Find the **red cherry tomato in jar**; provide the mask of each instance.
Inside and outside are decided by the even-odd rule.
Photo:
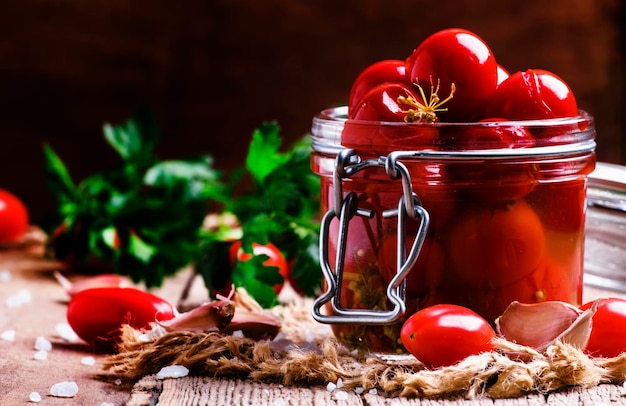
[[[417,83],[428,93],[431,86],[440,86],[439,98],[444,100],[454,83],[456,89],[453,97],[447,104],[448,111],[440,113],[440,121],[475,121],[485,117],[484,108],[495,92],[498,81],[497,63],[489,47],[482,39],[472,32],[461,29],[446,29],[433,34],[424,40],[406,60],[406,73],[411,83]]]
[[[470,286],[478,288],[501,287],[521,279],[530,274],[539,264],[544,252],[545,240],[545,233],[539,217],[527,203],[521,200],[509,204],[492,206],[478,205],[470,208],[459,216],[452,224],[447,237],[446,251],[452,270],[459,278]]]
[[[585,179],[574,179],[576,180],[566,182],[548,183],[543,184],[528,195],[526,199],[538,214],[545,227],[558,232],[571,233],[579,232],[583,228],[586,205]]]
[[[577,104],[573,92],[563,80],[551,72],[538,69],[530,69],[523,72],[516,72],[500,84],[490,101],[487,110],[488,116],[503,117],[513,120],[524,120],[574,117],[578,115]]]
[[[268,243],[264,245],[252,243],[253,253],[245,253],[241,247],[241,241],[237,241],[230,247],[230,261],[233,266],[237,260],[244,262],[250,260],[254,256],[264,255],[268,257],[263,263],[264,266],[269,267],[274,267],[278,268],[278,272],[285,280],[288,276],[289,270],[287,262],[281,251],[272,243]],[[279,294],[283,287],[284,283],[280,283],[273,286],[275,293]]]
[[[384,83],[373,88],[362,97],[359,103],[354,109],[352,115],[354,120],[382,121],[399,122],[404,122],[407,115],[407,111],[411,108],[408,104],[403,103],[398,99],[403,98],[412,98],[417,100],[416,94],[406,85],[398,83]]]
[[[494,350],[492,341],[495,337],[495,332],[488,322],[476,313],[469,309],[461,306],[449,304],[441,304],[425,308],[412,315],[404,324],[401,331],[401,340],[408,351],[430,368],[436,368],[453,365],[470,356]]]
[[[443,278],[445,270],[445,262],[443,250],[440,244],[430,236],[428,236],[421,247],[417,261],[406,277],[406,292],[410,295],[423,295],[434,293]],[[378,261],[381,273],[387,283],[396,275],[397,269],[397,234],[391,234],[384,240],[379,252]],[[415,235],[411,234],[406,236],[406,252],[408,253],[415,239]]]
[[[516,148],[526,148],[535,146],[535,140],[531,133],[524,127],[512,123],[508,124],[506,119],[492,118],[480,120],[479,123],[485,124],[468,126],[466,129],[460,130],[452,127],[450,133],[441,133],[442,141],[446,148],[457,150],[509,149]]]
[[[592,328],[588,343],[585,352],[595,357],[614,357],[626,351],[626,300],[618,298],[607,298],[600,299],[597,305],[597,310],[592,319]],[[581,306],[581,310],[586,310],[592,306],[594,302],[589,302]]]
[[[382,60],[369,66],[359,74],[353,83],[350,93],[348,105],[348,118],[354,118],[353,114],[362,98],[373,88],[384,83],[395,83],[404,84],[410,87],[411,83],[406,79],[405,68],[405,62],[401,60]]]
[[[12,193],[4,189],[0,189],[0,243],[11,243],[19,241],[23,237],[29,226],[29,218],[27,209],[23,202],[16,196]]]
[[[82,291],[72,297],[67,309],[67,321],[79,337],[91,345],[94,350],[106,352],[114,351],[121,336],[121,329],[123,325],[127,324],[136,329],[146,329],[150,327],[150,323],[172,319],[175,315],[175,311],[170,303],[148,292],[133,288],[109,287],[105,288],[95,288]]]

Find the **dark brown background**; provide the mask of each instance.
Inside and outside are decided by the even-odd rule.
[[[623,107],[623,2],[616,0],[434,1],[387,0],[331,1],[278,0],[152,1],[109,0],[11,0],[0,3],[0,187],[10,189],[23,198],[31,209],[34,223],[55,204],[44,184],[42,169],[42,144],[48,141],[67,163],[76,180],[111,164],[117,157],[105,144],[101,131],[102,123],[124,121],[140,104],[147,104],[156,112],[163,134],[159,155],[165,158],[185,158],[206,152],[216,157],[216,165],[227,170],[242,161],[251,132],[264,120],[279,120],[285,137],[292,141],[308,132],[312,116],[321,109],[344,103],[354,77],[369,64],[381,59],[406,57],[422,39],[437,30],[454,26],[470,29],[485,39],[501,64],[511,71],[540,67],[555,72],[572,86],[580,106],[596,116],[601,160],[626,164],[626,139],[620,113]]]

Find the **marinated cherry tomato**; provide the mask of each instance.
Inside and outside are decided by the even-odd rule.
[[[355,106],[352,116],[356,120],[404,122],[410,107],[408,104],[400,102],[401,98],[405,99],[410,98],[417,99],[416,94],[406,85],[398,83],[384,83],[373,88],[364,95],[360,100],[359,104]]]
[[[175,310],[167,301],[147,292],[133,288],[107,287],[109,288],[95,288],[82,291],[73,296],[67,308],[67,321],[79,337],[91,345],[95,351],[109,352],[114,351],[119,342],[122,326],[127,324],[136,329],[146,329],[150,327],[150,323],[172,319],[175,315]]]
[[[274,244],[270,243],[263,245],[255,243],[252,244],[253,254],[245,253],[241,247],[241,241],[237,241],[230,247],[230,261],[233,266],[237,260],[242,261],[247,261],[251,259],[253,255],[256,256],[264,255],[268,257],[263,263],[264,266],[269,267],[277,267],[280,275],[285,279],[288,277],[289,270],[287,262],[282,253]],[[274,291],[278,294],[282,289],[284,284],[282,283],[274,285]]]
[[[626,351],[626,318],[626,300],[618,298],[605,298],[598,301],[597,310],[592,319],[592,328],[588,343],[585,352],[595,357],[615,357]],[[581,310],[586,310],[592,306],[594,302],[589,302],[581,306]]]
[[[406,291],[408,295],[424,296],[435,291],[442,279],[445,269],[445,262],[443,250],[440,244],[430,236],[425,239],[421,249],[417,261],[406,277]],[[378,260],[380,271],[387,283],[394,277],[397,271],[397,234],[392,234],[385,239],[379,251]],[[415,235],[412,233],[406,236],[406,252],[408,253],[415,239]]]
[[[486,307],[482,309],[476,309],[479,313],[489,320],[494,320],[505,311],[511,302],[516,301],[524,303],[537,303],[552,300],[575,303],[577,298],[572,294],[573,290],[567,275],[561,266],[552,260],[544,258],[532,273],[511,284],[495,289],[492,300],[488,302]]]
[[[487,108],[488,116],[503,117],[513,120],[547,119],[551,118],[574,117],[578,115],[577,104],[573,92],[563,80],[551,72],[537,69],[521,72],[516,72],[498,86]]]
[[[440,112],[440,121],[474,121],[485,117],[484,108],[495,92],[498,81],[497,63],[490,49],[484,41],[475,34],[469,31],[461,29],[448,29],[437,32],[425,39],[406,60],[406,73],[411,83],[417,83],[427,91],[433,86],[440,85],[441,92],[451,89],[453,84],[456,88],[453,99],[447,103],[448,112]]]
[[[471,126],[461,131],[455,128],[449,133],[442,134],[443,142],[447,148],[457,150],[469,150],[526,148],[535,146],[535,141],[533,135],[525,128],[515,124],[507,125],[503,125],[509,120],[496,118],[489,118],[478,121],[485,124]]]
[[[376,86],[386,83],[395,83],[404,84],[410,87],[411,83],[407,79],[405,72],[405,62],[401,60],[382,60],[369,66],[359,74],[353,83],[349,97],[348,108],[348,117],[353,119],[353,114],[359,103],[366,93]]]
[[[19,241],[23,237],[29,226],[29,218],[27,209],[23,202],[16,196],[12,193],[4,189],[0,189],[0,243],[11,243]]]
[[[492,341],[495,337],[495,332],[488,322],[476,313],[469,309],[461,306],[449,304],[441,304],[425,308],[412,315],[404,324],[401,331],[401,340],[406,349],[429,368],[437,368],[456,364],[469,356],[491,351],[494,349]]]
[[[485,205],[478,205],[470,208],[456,219],[451,226],[447,239],[446,250],[452,270],[459,278],[470,286],[479,288],[504,286],[528,276],[539,264],[544,252],[545,240],[544,230],[539,218],[532,208],[525,202],[521,200],[509,204],[490,207]]]
[[[559,232],[572,233],[580,231],[584,224],[584,219],[586,204],[585,183],[585,179],[578,179],[568,182],[550,183],[546,183],[529,194],[526,199],[538,214],[542,222],[546,228]]]

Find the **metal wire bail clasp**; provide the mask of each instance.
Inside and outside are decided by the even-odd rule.
[[[326,291],[317,298],[313,304],[312,315],[317,321],[328,324],[368,324],[372,325],[389,324],[396,322],[403,316],[406,310],[405,299],[405,278],[415,263],[426,236],[429,220],[428,212],[423,208],[417,195],[413,193],[410,175],[406,167],[395,158],[390,160],[386,157],[362,161],[353,149],[344,149],[337,154],[333,183],[334,189],[334,207],[327,211],[322,218],[320,232],[320,257],[321,269],[327,286]],[[371,218],[376,214],[370,210],[358,207],[358,195],[354,192],[343,194],[342,181],[358,172],[368,168],[384,168],[391,180],[401,179],[403,192],[397,207],[385,210],[380,214],[386,219],[397,217],[397,257],[396,272],[386,289],[386,295],[391,305],[389,310],[358,309],[345,308],[341,306],[341,294],[350,220],[356,216]],[[330,264],[329,252],[330,238],[330,224],[336,217],[339,222],[334,269]],[[408,253],[406,251],[406,224],[408,220],[417,221],[419,224],[414,241]],[[332,309],[332,315],[322,314],[321,307],[330,302]]]

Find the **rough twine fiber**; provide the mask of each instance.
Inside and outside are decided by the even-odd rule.
[[[308,385],[322,385],[342,379],[345,388],[363,387],[366,391],[374,387],[390,396],[423,397],[437,397],[461,395],[471,399],[483,393],[493,398],[514,398],[531,392],[548,393],[568,386],[592,387],[602,383],[622,384],[626,375],[626,354],[611,359],[591,358],[576,348],[560,343],[550,346],[543,355],[531,349],[501,340],[496,343],[497,351],[473,356],[454,366],[429,371],[417,361],[392,362],[373,356],[355,354],[341,345],[329,334],[315,337],[312,343],[303,339],[301,323],[287,323],[282,329],[295,345],[291,349],[277,350],[267,341],[257,342],[246,338],[212,333],[196,333],[180,332],[170,333],[148,342],[139,341],[134,331],[127,329],[120,353],[109,358],[105,363],[104,368],[136,378],[156,373],[163,367],[174,364],[186,366],[192,375],[219,377],[235,377],[282,384],[287,386]]]

